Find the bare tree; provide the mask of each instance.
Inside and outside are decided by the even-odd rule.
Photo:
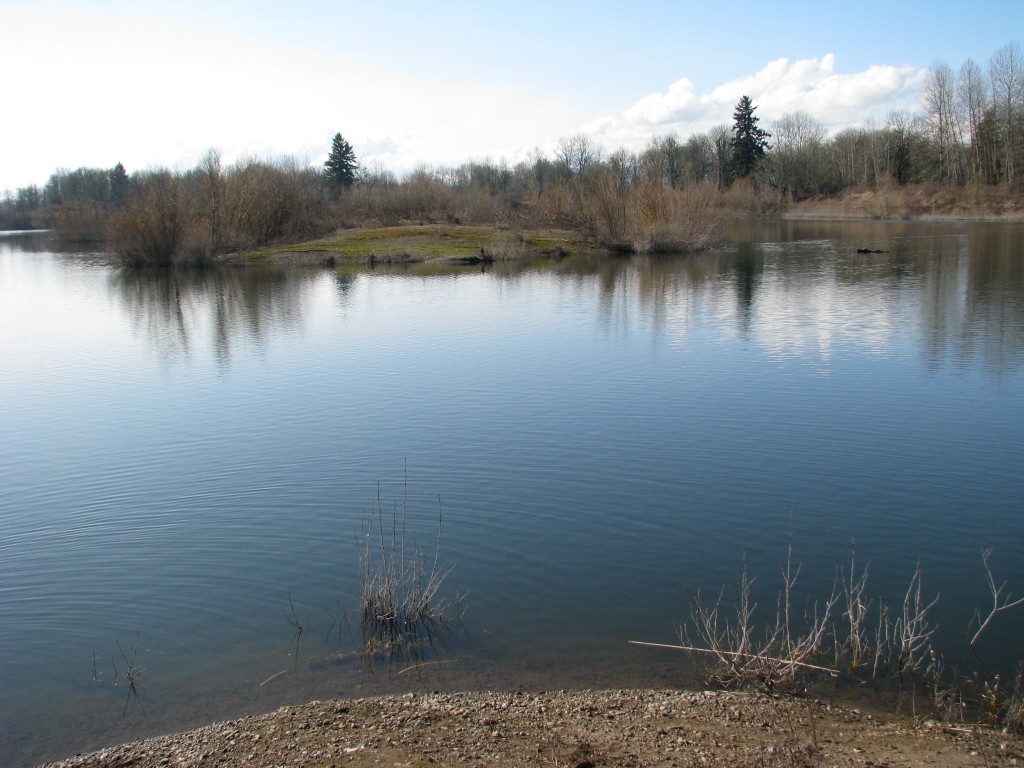
[[[811,194],[820,185],[821,177],[820,170],[822,145],[826,136],[825,126],[807,113],[797,111],[785,114],[771,126],[775,144],[773,154],[778,184],[785,190],[798,194]]]
[[[870,160],[865,149],[866,144],[865,131],[859,128],[848,128],[840,131],[833,136],[829,146],[832,166],[837,176],[840,186],[847,187],[862,183],[867,183],[871,180],[870,165]]]
[[[989,98],[988,87],[983,71],[973,59],[968,59],[961,67],[958,74],[956,90],[956,107],[962,123],[967,129],[969,145],[969,165],[971,177],[978,178],[982,177],[982,123]]]
[[[573,136],[560,139],[556,151],[556,156],[559,162],[573,175],[580,176],[591,166],[600,162],[602,154],[600,146],[595,143],[593,139],[583,133],[579,133]]]
[[[1024,55],[1019,44],[1014,42],[1003,46],[995,52],[990,60],[989,71],[993,100],[1003,142],[1004,170],[1003,176],[1007,182],[1012,184],[1015,173],[1014,156],[1015,152],[1014,129],[1017,114],[1024,108]]]
[[[620,192],[635,185],[640,173],[640,162],[638,156],[622,147],[611,154],[607,162],[607,167],[613,175],[616,187]]]
[[[642,162],[646,171],[649,176],[674,188],[680,188],[685,186],[685,155],[684,146],[675,134],[670,134],[660,137],[653,137],[642,155]]]
[[[687,174],[690,180],[695,183],[715,181],[715,149],[709,134],[696,134],[689,137],[684,145],[684,152]]]
[[[940,180],[962,181],[962,133],[955,104],[955,77],[949,64],[943,61],[938,61],[932,65],[924,80],[922,95],[925,125],[937,151],[937,174]]]
[[[211,148],[202,158],[199,165],[205,193],[209,230],[209,246],[211,253],[216,253],[220,247],[222,238],[221,233],[221,209],[223,190],[222,168],[220,151]]]
[[[713,146],[715,166],[715,179],[719,189],[724,189],[728,181],[729,167],[731,155],[731,144],[732,134],[730,126],[722,124],[710,129],[708,136]]]
[[[918,121],[911,115],[903,111],[893,111],[888,115],[886,131],[887,139],[885,147],[888,170],[897,184],[905,184],[911,181],[913,169],[912,145],[915,136],[918,132]]]

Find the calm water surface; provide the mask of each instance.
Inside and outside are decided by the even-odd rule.
[[[685,656],[627,646],[628,638],[671,643],[688,610],[685,588],[736,582],[744,551],[770,602],[790,536],[805,597],[822,597],[855,538],[858,561],[870,563],[870,593],[897,600],[919,558],[929,594],[939,592],[943,650],[957,659],[973,608],[988,599],[979,553],[991,546],[996,576],[1024,594],[1024,226],[1001,224],[788,223],[738,226],[728,247],[698,256],[577,261],[445,274],[280,269],[138,274],[114,270],[101,255],[58,253],[43,235],[0,236],[0,764],[26,764],[295,701],[411,689],[685,685],[694,678]],[[357,540],[378,496],[387,514],[404,505],[409,533],[432,555],[441,516],[441,560],[457,564],[444,585],[449,597],[466,593],[464,619],[425,658],[430,665],[367,666],[359,658]],[[1002,616],[981,650],[993,665],[1020,658],[1024,612]]]

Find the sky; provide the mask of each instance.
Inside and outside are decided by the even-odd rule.
[[[890,111],[917,109],[926,68],[942,60],[956,69],[969,58],[985,67],[993,53],[1008,42],[1023,42],[1024,3],[1019,0],[857,2],[844,4],[634,0],[630,3],[595,0],[352,1],[348,0],[0,0],[0,67],[5,85],[0,124],[0,192],[46,181],[53,170],[124,165],[129,172],[159,167],[187,170],[212,148],[228,163],[252,157],[322,164],[338,131],[352,144],[362,165],[405,173],[420,165],[441,166],[476,160],[516,163],[539,151],[551,155],[559,139],[584,132],[607,151],[642,149],[653,137],[675,132],[682,138],[730,122],[740,96],[752,97],[763,128],[790,111],[806,112],[833,132],[849,126],[882,125]]]

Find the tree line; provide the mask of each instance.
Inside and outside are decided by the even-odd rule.
[[[956,73],[944,62],[936,62],[926,74],[918,113],[892,112],[882,125],[846,129],[829,136],[823,124],[805,112],[788,113],[761,129],[753,102],[745,95],[736,106],[732,121],[684,138],[673,133],[654,137],[639,153],[620,148],[610,153],[585,133],[559,139],[552,152],[536,150],[520,163],[473,161],[452,167],[419,167],[402,178],[380,167],[361,167],[352,145],[339,134],[334,135],[327,164],[315,169],[293,160],[244,160],[226,167],[216,151],[209,152],[195,168],[182,172],[150,170],[129,174],[120,163],[109,169],[57,170],[42,188],[30,185],[0,199],[0,228],[54,227],[69,240],[112,240],[126,262],[204,261],[221,254],[288,239],[319,236],[341,227],[419,221],[442,221],[528,227],[565,227],[583,230],[614,247],[643,250],[699,245],[707,236],[710,214],[705,210],[769,213],[795,201],[836,195],[852,189],[889,189],[918,184],[975,188],[989,186],[1019,191],[1024,185],[1024,57],[1017,42],[1000,47],[984,67],[967,60]],[[691,232],[678,219],[684,216],[701,218]]]
[[[774,147],[764,168],[764,182],[798,196],[833,194],[858,185],[933,183],[955,185],[1005,185],[1018,191],[1021,187],[1020,173],[1024,159],[1024,53],[1015,41],[996,50],[985,68],[970,58],[955,72],[947,62],[937,60],[925,74],[919,112],[890,112],[883,126],[845,129],[828,138],[824,126],[803,112],[784,115],[773,127]]]

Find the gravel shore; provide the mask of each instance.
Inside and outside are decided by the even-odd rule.
[[[117,746],[50,765],[62,768],[149,766],[315,766],[571,766],[689,766],[770,768],[774,766],[1001,766],[1024,765],[1024,742],[1017,737],[969,726],[952,727],[813,702],[739,693],[656,690],[612,690],[541,693],[408,694],[375,698],[314,702],[182,733]]]

